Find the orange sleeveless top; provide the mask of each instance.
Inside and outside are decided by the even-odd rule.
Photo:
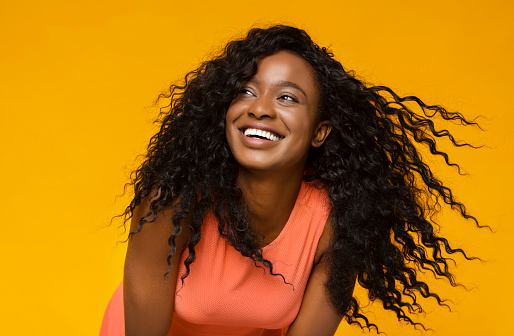
[[[181,277],[186,271],[183,263],[188,255],[187,248],[182,255],[177,282],[172,327],[169,335],[185,336],[230,335],[262,336],[283,335],[298,314],[308,279],[313,265],[319,239],[322,233],[331,208],[326,191],[315,188],[311,183],[303,181],[295,205],[286,224],[277,238],[262,249],[263,257],[273,262],[273,271],[283,275],[287,283],[279,276],[270,275],[269,271],[255,265],[252,260],[243,256],[223,238],[219,234],[217,220],[211,212],[206,218],[201,230],[202,238],[195,248],[197,258],[190,266],[190,273],[182,286]]]
[[[167,336],[274,336],[285,335],[288,327],[295,319],[299,311],[306,285],[312,269],[316,250],[331,208],[328,196],[324,190],[317,189],[310,183],[303,181],[295,205],[286,224],[277,238],[262,249],[263,257],[273,262],[273,271],[283,275],[287,283],[279,276],[271,276],[269,271],[255,265],[251,259],[244,257],[219,234],[216,219],[212,213],[207,214],[201,229],[202,236],[195,249],[197,258],[190,266],[190,273],[182,286],[181,277],[186,271],[183,263],[188,255],[187,249],[182,253],[177,280],[172,326]],[[122,284],[121,283],[110,301],[104,316],[100,336],[124,336],[124,326]]]

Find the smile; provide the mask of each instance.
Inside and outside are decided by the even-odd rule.
[[[276,141],[281,140],[279,136],[271,132],[253,128],[247,128],[242,131],[245,136],[258,139],[265,139],[271,141]]]

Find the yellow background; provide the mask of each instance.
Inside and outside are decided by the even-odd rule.
[[[491,147],[479,150],[445,148],[469,175],[459,176],[436,160],[432,163],[473,213],[496,232],[474,229],[472,224],[449,214],[442,216],[444,234],[471,253],[487,259],[487,263],[465,262],[458,256],[457,277],[470,289],[452,288],[442,281],[433,285],[443,296],[453,301],[453,312],[437,307],[429,300],[425,302],[429,314],[419,318],[438,335],[508,335],[512,304],[513,184],[512,171],[514,142],[510,131],[514,123],[512,87],[514,51],[513,1],[334,1],[189,1],[146,0],[28,1],[0,2],[0,165],[1,187],[0,254],[2,259],[0,325],[2,335],[97,335],[105,305],[121,278],[125,244],[115,242],[124,238],[114,225],[106,228],[111,217],[121,212],[129,198],[116,198],[136,162],[135,155],[142,153],[155,128],[151,123],[157,112],[152,103],[158,93],[218,50],[226,41],[253,26],[274,23],[290,23],[306,29],[319,44],[332,47],[338,60],[370,82],[388,85],[403,95],[415,94],[429,103],[440,103],[469,117],[485,116],[479,119],[486,131],[451,127],[459,138]],[[388,335],[415,335],[420,333],[397,322],[379,307],[371,306],[366,308]],[[343,323],[337,335],[362,335],[361,330]]]

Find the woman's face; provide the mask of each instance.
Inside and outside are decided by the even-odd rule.
[[[298,55],[289,51],[280,51],[257,61],[257,73],[248,81],[243,83],[237,96],[232,102],[226,114],[226,137],[231,150],[235,158],[241,166],[248,169],[273,171],[293,169],[297,168],[303,171],[309,150],[313,146],[320,147],[331,129],[328,121],[317,122],[317,112],[319,101],[319,90],[315,77],[315,71],[308,62]]]

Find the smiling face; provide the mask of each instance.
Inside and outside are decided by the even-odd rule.
[[[257,61],[257,73],[248,81],[243,83],[237,96],[232,102],[226,114],[226,137],[231,150],[235,158],[242,168],[254,170],[265,170],[272,171],[298,169],[303,171],[309,150],[312,146],[320,147],[331,129],[328,121],[317,121],[317,113],[319,98],[319,91],[315,76],[315,71],[309,63],[297,54],[289,51],[280,51]]]

